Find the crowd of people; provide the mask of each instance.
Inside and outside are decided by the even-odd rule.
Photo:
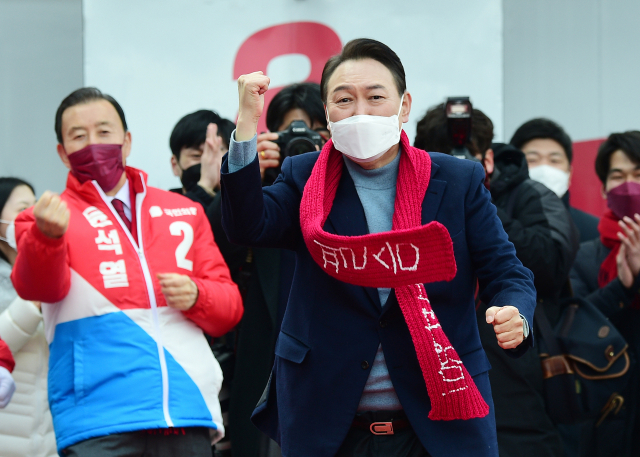
[[[357,38],[326,62],[320,84],[302,83],[285,87],[264,107],[269,78],[260,71],[239,77],[239,115],[236,124],[207,109],[182,116],[170,134],[170,167],[183,186],[167,191],[148,186],[146,172],[126,165],[133,144],[123,109],[115,99],[95,88],[80,88],[63,99],[54,117],[58,156],[69,171],[65,191],[55,194],[16,177],[0,177],[0,457],[101,456],[331,457],[518,456],[585,457],[640,455],[640,397],[634,388],[640,376],[640,339],[635,328],[640,322],[640,130],[611,134],[600,147],[594,165],[609,209],[601,219],[569,205],[573,155],[571,138],[559,124],[542,117],[521,124],[508,143],[495,143],[492,119],[468,103],[466,135],[453,128],[449,102],[430,108],[419,122],[412,144],[401,126],[409,121],[412,99],[400,59],[391,48],[375,40]],[[612,334],[624,339],[624,349],[612,345],[592,356],[606,359],[603,367],[586,355],[555,355],[546,325],[565,338],[579,311],[576,302],[607,324],[583,337],[606,341]],[[595,389],[609,401],[564,420],[553,413],[553,398],[593,402]],[[257,132],[258,120],[265,114],[269,133]],[[557,387],[571,375],[570,389]],[[578,362],[594,370],[585,375]]]

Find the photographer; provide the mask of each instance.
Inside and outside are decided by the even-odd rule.
[[[251,423],[250,418],[268,380],[274,357],[274,347],[288,298],[295,265],[294,253],[285,250],[264,248],[253,248],[250,255],[252,263],[245,301],[245,312],[239,333],[236,364],[232,388],[229,418],[230,424],[229,430],[234,457],[272,457],[280,452],[272,449],[276,446]],[[326,120],[319,85],[312,83],[301,83],[285,87],[274,97],[268,107],[266,123],[271,132],[258,135],[258,144],[261,176],[265,186],[272,184],[279,173],[281,162],[285,156],[319,149],[328,135]]]
[[[287,155],[297,155],[294,153],[308,152],[321,147],[330,137],[327,125],[326,117],[320,93],[320,85],[313,83],[300,83],[285,87],[275,96],[269,105],[266,116],[266,124],[270,132],[259,134],[257,139],[258,145],[260,169],[264,184],[271,184],[279,173],[281,163]],[[294,148],[286,149],[292,136],[288,129],[294,121],[303,121],[309,131],[296,135],[307,139],[306,145],[311,148]],[[319,135],[312,136],[314,131]]]

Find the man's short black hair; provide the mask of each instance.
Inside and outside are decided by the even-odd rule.
[[[535,139],[550,139],[556,141],[562,147],[569,162],[572,163],[572,143],[571,139],[564,129],[558,124],[550,119],[542,118],[536,118],[526,122],[519,127],[513,135],[509,143],[520,150],[528,142]]]
[[[640,131],[635,130],[622,133],[612,133],[600,146],[596,157],[595,166],[596,173],[603,184],[605,184],[610,170],[610,158],[613,153],[620,150],[635,164],[640,164]]]
[[[269,104],[266,115],[266,125],[270,132],[275,132],[279,130],[287,113],[294,109],[300,109],[308,115],[312,124],[319,121],[326,129],[327,122],[323,104],[320,92],[320,86],[316,83],[299,83],[290,85],[285,87],[276,94]]]
[[[395,81],[398,92],[401,96],[406,90],[406,81],[404,68],[397,54],[386,45],[376,40],[364,38],[350,40],[344,47],[339,55],[332,56],[327,62],[324,67],[321,79],[321,99],[326,103],[328,97],[327,90],[327,85],[331,76],[338,66],[344,62],[350,60],[357,60],[369,58],[377,61],[384,65],[391,73]]]
[[[209,110],[200,110],[186,115],[178,121],[171,134],[169,142],[172,153],[179,161],[182,148],[192,148],[197,149],[205,142],[206,138],[207,126],[211,123],[218,125],[218,135],[225,139],[220,130],[220,123],[222,119],[216,112]],[[225,138],[228,146],[229,138]]]
[[[426,114],[417,124],[416,136],[414,142],[414,147],[432,152],[438,152],[450,154],[453,149],[453,144],[450,138],[445,110],[445,104],[443,103],[436,106],[429,108]],[[492,121],[480,110],[474,108],[472,112],[472,128],[470,140],[465,146],[472,155],[484,157],[486,152],[491,146],[494,134]]]
[[[98,100],[105,100],[112,104],[119,116],[123,126],[124,131],[127,132],[128,130],[124,112],[119,103],[112,97],[110,95],[104,94],[98,89],[94,87],[84,87],[76,90],[70,94],[62,101],[57,110],[55,118],[55,130],[57,139],[60,144],[63,144],[62,129],[62,117],[65,110],[76,105],[83,104]]]
[[[221,118],[218,124],[218,135],[222,138],[225,148],[229,151],[231,136],[236,127],[233,122],[225,118]]]

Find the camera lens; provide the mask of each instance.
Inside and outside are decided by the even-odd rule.
[[[295,156],[304,153],[314,151],[316,150],[316,146],[314,142],[310,139],[306,137],[299,137],[291,140],[287,145],[284,152],[284,156]]]

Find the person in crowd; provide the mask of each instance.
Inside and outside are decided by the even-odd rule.
[[[212,110],[199,110],[182,117],[172,131],[169,142],[172,154],[171,163],[174,174],[181,178],[182,188],[171,190],[182,194],[203,206],[214,236],[215,242],[228,266],[233,280],[237,283],[241,284],[241,274],[247,255],[247,248],[229,243],[221,225],[221,203],[219,191],[220,169],[223,155],[228,151],[230,136],[235,126],[232,122],[221,117]]]
[[[500,220],[522,264],[533,272],[538,303],[553,322],[558,320],[560,313],[559,299],[569,294],[566,286],[571,266],[578,250],[578,234],[569,214],[558,197],[543,185],[529,178],[526,158],[523,152],[510,145],[491,142],[494,134],[492,121],[479,109],[473,109],[471,117],[471,133],[467,147],[471,154],[483,164],[488,178],[487,183]],[[530,351],[518,360],[513,360],[496,344],[495,337],[480,324],[480,337],[492,367],[489,377],[494,399],[500,456],[563,456],[563,444],[560,434],[545,409],[542,372],[536,351]],[[450,154],[454,146],[448,128],[444,103],[430,109],[418,123],[414,146],[426,150]],[[478,308],[478,323],[484,322],[485,305]]]
[[[295,255],[289,250],[265,248],[251,248],[249,277],[245,302],[245,310],[238,337],[237,355],[230,407],[230,430],[234,457],[272,457],[279,454],[278,447],[252,424],[250,418],[268,380],[274,358],[274,348],[289,294],[295,266]],[[279,175],[281,163],[281,147],[286,148],[282,143],[277,143],[280,133],[288,128],[293,121],[304,121],[307,127],[328,138],[326,119],[319,85],[314,83],[300,83],[284,87],[274,97],[267,108],[266,124],[270,132],[258,134],[259,162],[264,186],[274,181],[264,171],[271,170],[275,176]]]
[[[4,341],[0,339],[0,409],[5,408],[9,403],[15,391],[15,383],[11,373],[14,367],[15,362],[8,346]]]
[[[598,226],[600,237],[582,243],[571,272],[571,283],[576,296],[586,298],[597,306],[612,322],[625,338],[636,358],[640,357],[640,335],[638,331],[640,322],[640,131],[629,131],[622,133],[612,133],[600,147],[595,160],[595,170],[602,183],[602,194],[607,202],[608,210],[601,219]],[[638,418],[640,399],[637,392],[638,368],[631,383],[633,387],[628,393],[626,413],[617,416],[618,430],[622,436],[608,436],[598,437],[590,428],[584,435],[582,455],[590,455],[596,447],[610,448],[611,444],[624,443],[627,451],[624,455],[640,455],[640,422]]]
[[[235,125],[230,121],[221,117],[212,110],[198,110],[181,118],[172,131],[169,142],[172,154],[171,163],[174,174],[181,178],[182,188],[170,190],[182,194],[203,206],[214,236],[215,241],[230,271],[232,280],[244,291],[243,270],[247,257],[247,248],[232,244],[228,240],[222,228],[221,219],[219,184],[222,157],[228,151],[229,139]],[[226,436],[215,444],[215,457],[223,457],[230,454],[229,406],[230,384],[233,378],[233,369],[235,365],[235,343],[237,338],[235,329],[220,338],[209,340],[212,350],[221,367],[224,377],[223,383],[219,396]]]
[[[60,196],[46,190],[33,208],[22,212],[14,221],[18,255],[11,276],[16,292],[26,300],[41,301],[46,335],[50,345],[49,398],[59,452],[69,456],[182,455],[211,456],[211,443],[224,435],[217,396],[223,376],[201,332],[218,337],[237,324],[242,314],[241,297],[217,248],[201,206],[180,195],[147,186],[147,174],[125,165],[131,150],[132,139],[122,109],[116,100],[93,87],[75,90],[62,101],[56,113],[55,128],[60,159],[70,169],[66,189]]]
[[[412,148],[401,126],[408,121],[412,102],[401,61],[389,47],[373,39],[355,39],[347,43],[340,54],[328,59],[322,74],[321,93],[332,138],[321,151],[284,158],[279,177],[272,186],[260,187],[256,123],[262,114],[269,78],[259,72],[239,77],[239,118],[222,171],[223,224],[231,241],[253,246],[286,248],[295,252],[296,264],[291,291],[275,350],[275,362],[267,387],[253,415],[254,424],[281,445],[283,456],[498,456],[495,425],[488,375],[489,364],[482,348],[474,313],[474,293],[478,277],[482,299],[491,304],[484,325],[492,328],[502,348],[517,357],[533,344],[520,313],[530,322],[536,305],[532,274],[518,261],[483,184],[485,171],[477,164]]]
[[[316,83],[306,82],[293,84],[285,87],[276,94],[269,104],[266,115],[266,125],[270,132],[260,133],[257,138],[259,155],[260,172],[264,183],[265,177],[265,172],[270,169],[274,172],[271,176],[277,176],[283,160],[280,144],[276,143],[279,137],[279,133],[289,127],[292,122],[300,120],[304,121],[307,127],[319,133],[325,141],[331,136],[327,128],[327,122],[321,95],[320,86]],[[266,184],[271,184],[274,180],[268,176]]]
[[[510,144],[523,151],[527,160],[530,179],[541,183],[553,191],[560,198],[569,210],[572,219],[580,233],[580,242],[591,240],[598,237],[598,218],[571,206],[568,192],[572,173],[572,162],[573,156],[571,139],[564,129],[554,121],[544,118],[537,118],[526,122],[519,127],[510,140]]]
[[[9,277],[17,255],[13,233],[13,222],[20,213],[35,204],[36,200],[33,187],[28,183],[18,178],[2,177],[0,181],[0,263],[0,336],[8,345],[15,359],[14,375],[18,381],[16,398],[6,409],[0,412],[0,440],[3,457],[50,457],[57,456],[56,443],[47,395],[47,381],[49,349],[45,336],[39,302],[26,301],[18,297]],[[18,422],[21,427],[14,427]]]

